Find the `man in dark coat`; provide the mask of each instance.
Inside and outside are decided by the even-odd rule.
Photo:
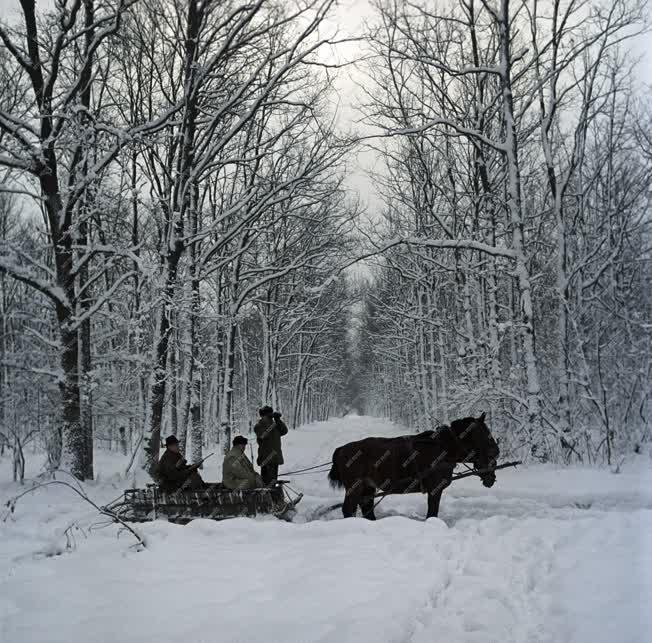
[[[198,472],[199,465],[188,465],[186,461],[181,454],[179,448],[179,442],[175,435],[168,436],[165,442],[166,450],[159,460],[156,471],[159,484],[163,492],[173,492],[181,489],[188,490],[196,490],[205,488],[206,485]]]
[[[269,485],[278,478],[278,467],[284,462],[280,438],[288,433],[288,428],[281,419],[281,413],[276,412],[269,406],[264,406],[259,411],[260,419],[253,429],[257,437],[258,451],[257,463],[261,468],[261,474],[264,484]]]
[[[233,440],[233,448],[225,455],[223,463],[223,483],[226,488],[233,490],[242,490],[260,488],[264,485],[260,475],[256,472],[252,463],[247,456],[245,451],[248,440],[243,436],[236,436]]]

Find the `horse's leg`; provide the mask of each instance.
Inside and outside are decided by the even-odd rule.
[[[428,506],[426,518],[437,517],[439,509],[441,497],[443,490],[442,488],[428,492]]]
[[[362,497],[360,501],[360,506],[364,517],[369,520],[376,520],[374,509],[374,496],[375,490],[372,486],[364,489]]]
[[[351,489],[351,493],[347,488],[345,495],[345,498],[342,507],[342,513],[345,518],[354,517],[356,514],[359,501],[357,495]]]
[[[441,497],[443,490],[447,488],[452,482],[452,470],[449,475],[431,480],[427,488],[428,490],[428,509],[426,518],[437,517],[438,515]]]

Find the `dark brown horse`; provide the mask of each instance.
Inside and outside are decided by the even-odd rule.
[[[389,438],[371,437],[344,445],[334,451],[332,460],[333,464],[328,477],[332,486],[347,489],[342,509],[345,518],[354,516],[359,504],[365,517],[374,521],[374,494],[378,491],[393,494],[419,492],[428,494],[428,506],[427,517],[437,517],[442,492],[450,484],[456,464],[464,462],[472,463],[476,469],[490,470],[480,476],[484,485],[491,488],[496,479],[494,469],[499,453],[499,448],[485,423],[485,413],[478,418],[469,417],[453,421],[451,425],[418,434]]]

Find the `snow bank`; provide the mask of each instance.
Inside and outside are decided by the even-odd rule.
[[[441,520],[422,521],[426,503],[421,495],[387,499],[378,508],[379,521],[343,520],[335,511],[324,520],[308,521],[315,509],[342,499],[327,483],[325,475],[295,477],[293,485],[306,493],[295,525],[268,518],[215,522],[200,520],[183,527],[158,521],[139,526],[149,543],[145,552],[134,552],[126,535],[117,539],[115,527],[76,536],[76,550],[65,553],[63,531],[73,520],[88,526],[92,513],[66,489],[49,489],[26,497],[18,506],[15,515],[0,526],[0,639],[3,643],[140,642],[310,643],[515,641],[612,643],[648,640],[652,618],[645,607],[652,601],[652,552],[648,534],[652,533],[652,474],[645,464],[617,476],[605,471],[535,467],[502,473],[493,489],[487,490],[474,480],[463,480],[443,495]],[[390,435],[398,429],[383,421],[353,417],[306,427],[287,436],[286,471],[328,461],[335,446],[364,435]],[[123,466],[123,459],[103,453],[97,461],[102,480],[89,486],[89,494],[104,502],[118,495],[124,483],[112,474]],[[16,486],[5,482],[0,488],[0,499],[14,493]],[[217,478],[219,465],[215,458],[205,478]],[[0,461],[0,476],[8,476],[6,461]]]

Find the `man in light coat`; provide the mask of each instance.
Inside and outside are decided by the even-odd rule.
[[[223,463],[223,483],[226,488],[233,490],[243,490],[263,487],[263,481],[260,475],[256,472],[252,463],[246,455],[245,450],[248,442],[246,438],[242,436],[236,436],[233,440],[233,445],[231,450],[225,455]]]

